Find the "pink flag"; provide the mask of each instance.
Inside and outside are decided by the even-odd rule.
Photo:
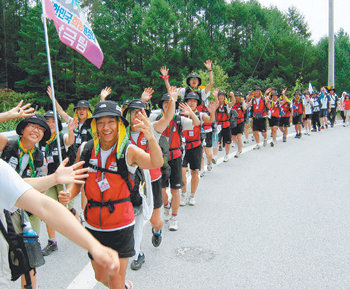
[[[80,53],[92,63],[99,68],[101,67],[104,57],[102,51],[86,17],[79,4],[78,0],[44,0],[44,12],[48,18],[53,20],[61,42],[69,46]]]

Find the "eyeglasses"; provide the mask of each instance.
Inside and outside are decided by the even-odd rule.
[[[32,129],[32,130],[36,129],[38,131],[43,133],[45,132],[45,128],[44,128],[39,125],[34,124],[30,123],[29,125],[28,123],[28,127]]]

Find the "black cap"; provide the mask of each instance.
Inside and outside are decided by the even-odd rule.
[[[187,93],[184,97],[184,100],[185,102],[190,99],[194,99],[197,100],[197,107],[201,102],[200,98],[198,94],[193,92],[191,92]]]
[[[276,92],[274,92],[270,95],[275,96],[275,95],[278,96],[278,93]]]
[[[93,114],[91,118],[87,120],[88,124],[90,124],[92,119],[94,119],[106,116],[113,116],[121,118],[125,125],[125,127],[129,125],[128,121],[122,116],[121,109],[117,104],[116,102],[108,100],[109,101],[103,101],[98,103],[95,107],[94,113]]]
[[[21,136],[22,134],[22,130],[30,123],[37,124],[44,128],[45,130],[44,135],[42,139],[42,141],[46,141],[45,142],[50,139],[51,135],[51,131],[50,128],[46,122],[46,118],[39,114],[35,114],[34,116],[31,116],[24,119],[17,125],[16,129],[16,133]]]
[[[74,108],[74,109],[86,107],[87,108],[91,111],[91,107],[89,102],[86,100],[80,100]]]
[[[162,109],[163,102],[165,101],[169,101],[170,99],[169,95],[170,94],[167,93],[163,94],[160,100],[158,105],[160,106],[158,107]]]
[[[128,111],[134,109],[144,109],[148,117],[150,114],[150,110],[146,109],[146,105],[145,104],[142,100],[138,99],[133,99],[135,100],[130,100],[126,106],[123,112],[123,117],[126,117]]]
[[[186,81],[187,85],[190,86],[190,79],[193,78],[197,78],[198,80],[198,86],[200,86],[202,82],[202,81],[198,74],[196,73],[191,73],[188,77]]]
[[[277,92],[277,88],[275,87],[271,87],[271,90],[276,90]]]
[[[46,111],[44,116],[45,118],[48,117],[53,117],[54,119],[54,112],[51,110],[47,111]],[[62,124],[60,116],[59,115],[57,116],[58,124],[59,131],[62,131]]]
[[[226,98],[227,93],[226,95],[226,91],[222,90],[221,89],[218,93],[218,97],[220,95],[224,95]]]
[[[236,95],[234,96],[238,96],[241,97],[243,95],[242,92],[238,91],[237,90],[234,94]]]
[[[254,92],[256,90],[261,90],[263,89],[259,86],[255,86],[254,88]]]
[[[294,95],[298,94],[301,95],[301,91],[299,89],[295,91],[294,94]]]

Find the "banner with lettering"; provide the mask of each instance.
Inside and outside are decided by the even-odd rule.
[[[102,64],[104,56],[96,38],[87,19],[85,14],[81,8],[78,0],[44,0],[44,11],[47,17],[53,20],[61,42],[69,46],[80,53],[96,66],[100,68]]]

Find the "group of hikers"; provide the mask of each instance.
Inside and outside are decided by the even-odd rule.
[[[276,147],[278,128],[282,133],[282,141],[286,143],[290,124],[295,126],[296,138],[302,138],[302,126],[306,135],[334,126],[338,110],[343,120],[344,126],[348,125],[350,116],[350,95],[345,92],[338,98],[334,88],[321,87],[320,92],[297,89],[290,98],[285,88],[280,94],[274,86],[264,91],[258,86],[244,96],[241,91],[227,92],[214,87],[213,61],[207,60],[204,65],[209,74],[209,84],[203,87],[201,77],[193,72],[186,80],[187,88],[172,87],[169,81],[169,69],[164,65],[160,70],[167,92],[161,96],[158,105],[159,109],[150,110],[153,88],[146,88],[139,98],[127,100],[120,104],[106,98],[113,92],[109,87],[102,89],[99,102],[92,111],[88,100],[79,100],[74,108],[74,117],[70,117],[56,100],[55,104],[58,114],[56,124],[53,110],[46,111],[44,115],[29,113],[17,126],[18,139],[10,140],[0,133],[0,144],[1,158],[17,171],[22,178],[38,178],[55,174],[60,165],[59,153],[68,165],[78,164],[77,169],[87,168],[85,183],[74,182],[66,187],[61,184],[55,184],[46,191],[46,195],[66,206],[70,211],[100,243],[118,252],[120,265],[117,274],[111,274],[89,253],[96,279],[109,288],[133,288],[132,282],[125,279],[129,258],[133,258],[130,268],[138,271],[146,260],[141,248],[144,220],[149,220],[152,226],[152,243],[154,247],[160,246],[165,221],[170,232],[179,230],[178,217],[180,206],[194,205],[200,178],[218,162],[218,151],[224,150],[223,162],[229,162],[231,147],[237,147],[234,157],[241,157],[243,145],[250,142],[249,135],[252,130],[256,150],[268,144],[268,126],[271,130],[270,147]],[[46,257],[58,249],[55,230],[47,224],[48,242],[42,252]],[[41,219],[34,214],[18,210],[10,214],[13,219],[24,213],[39,236]],[[77,194],[81,194],[81,207],[84,213],[79,215],[73,204]],[[34,269],[31,273],[31,282],[35,289],[36,277]],[[67,124],[67,133],[63,133],[62,118]],[[50,86],[46,92],[52,99],[52,92]],[[22,278],[23,289],[29,280]],[[191,177],[190,184],[186,183],[188,173]],[[57,137],[60,143],[58,148]],[[56,125],[59,132],[57,136]]]

